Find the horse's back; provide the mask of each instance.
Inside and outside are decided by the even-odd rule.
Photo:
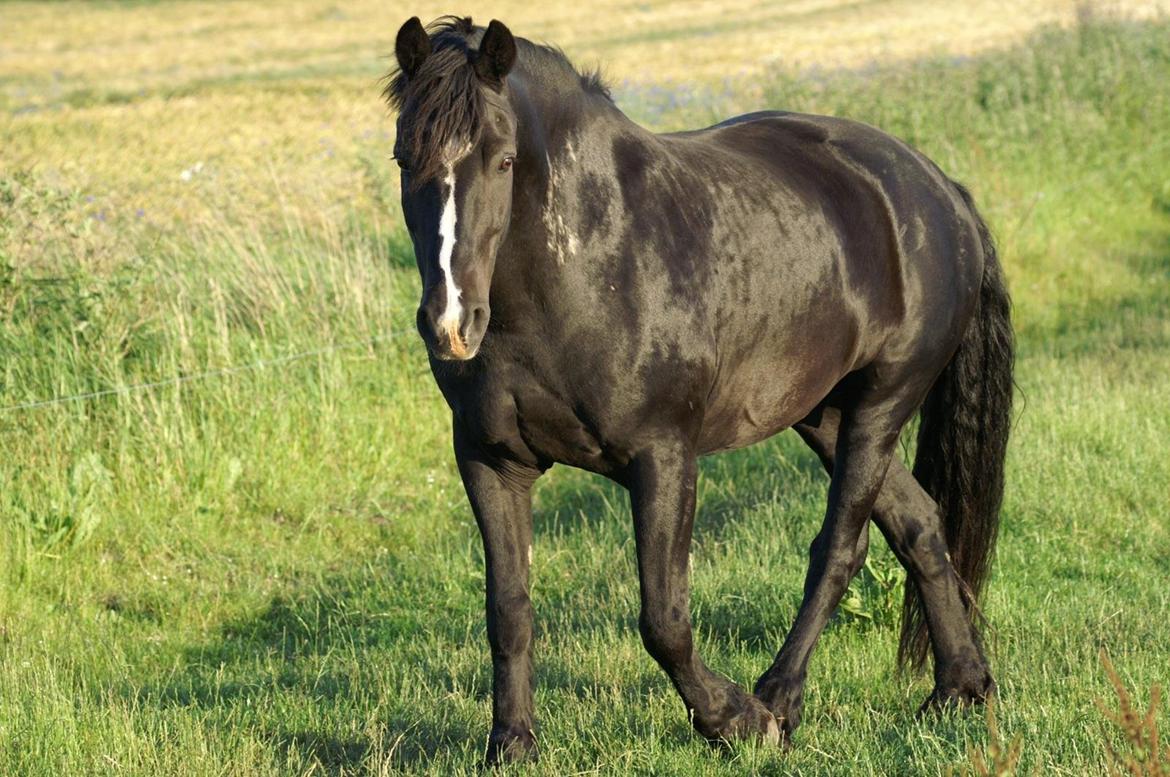
[[[864,254],[876,236],[886,232],[892,241],[888,247],[905,262],[917,262],[916,270],[928,270],[920,263],[938,259],[945,266],[929,268],[930,272],[967,269],[956,264],[972,260],[981,268],[981,256],[967,256],[979,252],[978,219],[953,183],[932,160],[903,141],[868,124],[844,118],[778,111],[762,111],[734,117],[704,130],[676,135],[751,161],[783,183],[800,190],[809,202],[838,212],[843,238]]]
[[[977,217],[952,181],[929,158],[906,143],[870,125],[843,118],[775,111],[739,115],[704,130],[663,136],[741,164],[752,173],[739,175],[740,185],[770,192],[775,201],[796,200],[808,213],[820,214],[831,234],[828,242],[840,245],[840,269],[847,285],[859,294],[871,316],[867,326],[906,327],[920,321],[936,331],[947,323],[920,314],[926,302],[956,312],[956,321],[970,314],[960,302],[970,299],[981,278],[983,258]],[[784,247],[790,231],[782,224],[778,226],[776,260],[794,261]],[[795,261],[807,261],[810,242],[794,245]]]
[[[712,259],[751,281],[728,285],[739,292],[724,296],[724,329],[718,336],[725,351],[737,353],[734,363],[721,359],[719,384],[712,393],[714,416],[726,422],[733,417],[758,419],[761,423],[714,425],[737,430],[726,439],[711,439],[711,448],[734,447],[794,422],[845,375],[879,364],[951,350],[968,321],[983,262],[976,219],[954,185],[930,160],[901,141],[870,126],[845,119],[780,112],[761,112],[733,118],[705,130],[663,136],[671,147],[702,165],[726,165],[737,194],[720,207],[725,224],[752,224],[753,237],[739,239],[729,225],[735,251]],[[767,388],[759,382],[761,372],[781,376]],[[740,257],[746,244],[753,256]]]

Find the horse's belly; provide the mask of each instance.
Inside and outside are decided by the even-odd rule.
[[[856,341],[849,327],[839,322],[836,327],[804,327],[804,333],[821,332],[818,337],[769,338],[751,354],[740,358],[735,369],[724,368],[709,397],[700,438],[700,451],[707,453],[749,446],[786,429],[806,417],[854,367]]]
[[[707,408],[700,438],[700,449],[703,454],[744,447],[763,440],[789,427],[809,414],[828,391],[793,385],[778,385],[774,383],[743,391],[740,395],[717,400]]]

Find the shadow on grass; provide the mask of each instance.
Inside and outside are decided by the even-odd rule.
[[[287,762],[299,758],[304,758],[317,765],[327,774],[338,774],[352,770],[364,762],[371,749],[371,742],[362,738],[346,738],[327,735],[317,731],[279,731],[266,737]]]
[[[379,574],[394,582],[422,575],[425,583],[402,587],[370,583],[371,559],[355,559],[350,570],[325,577],[289,596],[274,598],[263,609],[223,624],[213,638],[182,650],[180,672],[125,684],[122,691],[137,704],[203,709],[210,725],[251,728],[287,763],[305,759],[327,773],[362,771],[372,759],[390,753],[394,767],[410,769],[480,745],[486,716],[489,671],[478,574],[452,581],[448,570],[421,570],[393,560],[377,560]],[[803,559],[804,548],[819,524],[826,480],[815,458],[791,438],[702,462],[702,509],[695,526],[696,547],[727,546],[746,533],[777,531],[794,547],[789,557]],[[1167,309],[1170,250],[1164,236],[1151,236],[1145,249],[1132,255],[1125,265],[1148,281],[1140,290],[1105,307],[1067,314],[1054,332],[1029,334],[1044,352],[1064,355],[1166,347],[1165,328],[1160,328]],[[575,476],[558,481],[540,494],[533,526],[539,544],[631,542],[626,493],[610,483]],[[774,649],[780,624],[763,622],[752,603],[760,588],[737,597],[715,597],[705,602],[699,621],[704,638],[716,646],[764,652]],[[538,611],[557,612],[555,628],[539,638],[567,644],[609,638],[616,627],[636,635],[635,612],[614,618],[615,607],[582,607],[571,582],[538,593]],[[456,716],[430,710],[423,716],[412,703],[369,697],[367,661],[413,661],[428,683],[426,705],[437,706],[473,703],[478,712]],[[589,670],[560,659],[538,667],[539,687],[584,699],[595,698],[594,679]],[[622,687],[627,709],[639,709],[650,691],[666,688],[666,680],[647,658]],[[329,722],[297,719],[295,725],[270,725],[281,715],[259,715],[246,710],[282,706],[286,697],[305,697]],[[758,514],[788,490],[802,506],[784,527]],[[377,734],[359,733],[335,721],[360,715],[376,721]],[[969,730],[966,723],[935,729],[954,750]],[[636,737],[636,720],[611,735]],[[331,667],[336,654],[346,655],[353,666]],[[445,598],[435,599],[426,587],[442,586]],[[632,564],[607,576],[634,575]],[[898,731],[884,734],[891,744],[900,741]],[[776,586],[768,574],[754,584]],[[870,628],[864,623],[846,621],[847,628]],[[789,593],[793,602],[800,600],[798,587]],[[429,653],[417,647],[421,642],[433,646]]]
[[[487,712],[490,673],[479,570],[451,584],[451,573],[372,556],[287,594],[270,599],[263,608],[220,624],[211,638],[181,649],[177,670],[159,676],[126,680],[120,693],[135,705],[199,709],[208,725],[244,729],[269,744],[278,758],[290,767],[304,761],[327,773],[360,771],[389,752],[397,769],[418,767],[468,747],[481,747]],[[788,468],[775,467],[782,450],[774,444],[753,452],[732,454],[722,465],[704,461],[704,478],[713,479],[696,532],[697,543],[722,542],[744,529],[745,513],[769,499],[776,488],[821,473],[811,454]],[[625,491],[604,481],[584,482],[574,477],[542,494],[534,519],[538,544],[609,542],[614,534],[632,542]],[[537,593],[537,640],[557,644],[607,642],[623,630],[637,641],[636,612],[615,616],[613,607],[580,607],[571,600],[572,583]],[[373,698],[369,693],[380,662],[410,663],[425,680],[425,714],[404,701]],[[558,651],[537,667],[538,688],[587,701],[598,697],[593,671],[563,659]],[[705,607],[702,617],[703,636],[719,645],[765,640],[764,625],[745,623],[735,604],[718,599]],[[639,649],[639,665],[626,671],[620,690],[630,710],[642,707],[648,695],[669,689],[668,680]],[[478,716],[449,716],[434,707],[475,705]],[[379,734],[355,733],[353,723],[374,717]],[[306,705],[320,713],[321,722],[303,719]],[[633,564],[618,573],[637,584]],[[743,482],[731,489],[723,480],[731,476]],[[277,713],[288,705],[302,710],[296,714]],[[443,590],[447,600],[433,600],[435,590]],[[680,713],[680,731],[688,730]]]
[[[1018,333],[1025,346],[1023,354],[1037,353],[1059,357],[1091,356],[1129,351],[1165,350],[1170,344],[1166,322],[1170,312],[1170,235],[1165,231],[1147,231],[1139,236],[1131,250],[1123,256],[1109,259],[1120,272],[1131,272],[1140,279],[1133,291],[1106,301],[1095,299],[1071,301],[1061,307],[1060,314],[1050,325],[1025,327]],[[1159,210],[1170,216],[1170,202],[1160,204]]]
[[[807,493],[811,480],[820,500],[827,494],[828,480],[818,459],[808,450],[793,432],[747,448],[700,459],[700,502],[695,521],[693,536],[695,545],[725,541],[745,522],[753,519],[748,514],[761,505],[771,502],[777,493]],[[536,538],[556,538],[605,521],[620,522],[622,530],[633,536],[627,491],[602,477],[581,473],[580,477],[548,487],[538,487],[539,498],[534,513],[534,534]],[[776,526],[760,526],[761,531],[776,530]],[[818,500],[816,519],[819,525],[821,506]],[[790,523],[807,520],[794,515]]]
[[[308,728],[271,728],[260,736],[272,746],[286,764],[305,762],[325,774],[359,774],[372,772],[388,762],[396,769],[404,769],[432,762],[438,757],[463,750],[466,745],[473,743],[478,747],[481,740],[486,741],[486,731],[473,730],[467,725],[448,720],[440,721],[423,729],[408,714],[392,713],[385,718],[379,734],[345,736]]]

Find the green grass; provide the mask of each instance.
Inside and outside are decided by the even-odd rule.
[[[155,227],[126,215],[100,221],[85,196],[38,170],[0,166],[0,406],[292,356],[324,345],[365,343],[262,369],[0,416],[0,774],[472,773],[486,741],[490,676],[482,612],[482,551],[448,450],[449,421],[416,336],[375,339],[410,329],[418,280],[394,211],[392,166],[371,160],[365,178],[371,205],[291,210],[283,220],[257,219],[223,206],[183,230]],[[695,97],[663,90],[620,88],[618,100],[633,116],[667,130],[766,105],[860,117],[914,142],[972,188],[998,236],[1016,301],[1021,392],[998,561],[985,604],[1003,737],[1022,739],[1022,773],[1093,774],[1104,771],[1113,734],[1093,701],[1113,694],[1096,656],[1105,647],[1141,706],[1170,657],[1170,194],[1170,24],[1087,21],[1073,31],[1047,31],[1015,49],[965,61],[932,61],[860,73],[772,74],[761,87],[708,88]],[[899,574],[880,537],[844,611],[827,630],[811,666],[805,723],[788,754],[747,746],[716,752],[693,736],[670,685],[642,649],[636,628],[637,586],[627,503],[620,489],[582,473],[557,468],[537,487],[534,573],[541,763],[520,773],[695,774],[938,774],[964,763],[988,738],[983,715],[914,718],[930,682],[894,674]],[[798,606],[807,546],[822,514],[826,478],[793,435],[704,462],[694,550],[694,610],[702,652],[712,666],[749,685],[770,660]]]

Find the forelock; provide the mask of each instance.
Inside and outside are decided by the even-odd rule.
[[[472,30],[470,19],[446,18],[431,26],[432,53],[426,58],[412,79],[400,71],[390,73],[384,94],[390,105],[400,115],[398,144],[408,157],[413,184],[418,185],[439,175],[448,164],[478,142],[482,133],[486,108],[483,92],[470,60],[467,36]]]

